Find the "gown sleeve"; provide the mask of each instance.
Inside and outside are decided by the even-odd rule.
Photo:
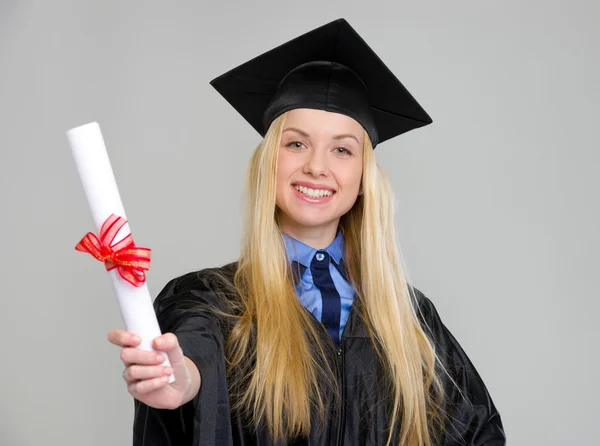
[[[184,355],[194,362],[201,374],[201,384],[200,391],[193,400],[174,410],[152,408],[134,399],[133,446],[149,446],[226,445],[231,444],[231,425],[224,350],[224,337],[219,318],[209,309],[220,306],[216,295],[211,289],[201,272],[196,272],[171,280],[158,295],[154,302],[154,306],[162,333],[173,332],[177,337]]]
[[[483,381],[472,363],[456,339],[443,323],[433,303],[418,290],[414,289],[420,311],[420,315],[425,323],[425,329],[433,342],[436,352],[448,375],[440,369],[440,377],[445,394],[445,401],[442,408],[442,414],[444,418],[444,437],[443,446],[471,445],[476,446],[506,446],[506,439],[500,415]]]

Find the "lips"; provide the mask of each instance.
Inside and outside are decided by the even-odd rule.
[[[335,190],[323,186],[312,188],[299,183],[291,185],[291,186],[294,191],[294,193],[297,197],[306,202],[312,203],[316,203],[320,204],[328,202],[332,199],[336,192]]]

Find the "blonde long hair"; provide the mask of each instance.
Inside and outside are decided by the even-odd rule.
[[[236,391],[232,394],[233,408],[242,411],[254,426],[266,425],[275,440],[308,435],[313,427],[311,415],[318,414],[317,422],[326,419],[327,392],[337,388],[332,370],[328,365],[327,356],[308,313],[303,310],[297,297],[276,214],[276,179],[278,152],[286,114],[275,119],[251,159],[247,174],[247,214],[241,255],[234,281],[235,288],[242,298],[237,319],[228,337],[227,356]],[[439,409],[443,395],[436,369],[436,354],[417,318],[415,307],[402,267],[395,235],[391,189],[384,174],[376,164],[370,140],[365,132],[362,193],[353,207],[339,222],[344,235],[346,269],[362,309],[362,316],[385,370],[394,396],[387,445],[391,444],[395,426],[400,425],[399,440],[401,445],[431,446],[433,438],[430,420],[439,421]]]

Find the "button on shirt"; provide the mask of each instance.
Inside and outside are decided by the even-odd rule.
[[[337,236],[329,246],[321,250],[315,249],[287,235],[283,234],[289,260],[299,262],[304,270],[296,285],[296,292],[302,304],[317,320],[322,321],[322,311],[323,307],[321,293],[314,283],[310,267],[313,257],[317,256],[326,257],[320,251],[326,251],[333,261],[329,263],[329,271],[336,289],[340,295],[341,303],[341,308],[339,330],[339,339],[341,339],[342,333],[348,319],[354,296],[354,290],[352,286],[346,279],[343,274],[342,256],[344,251],[344,243],[342,233],[338,232]],[[316,257],[316,260],[324,260]]]

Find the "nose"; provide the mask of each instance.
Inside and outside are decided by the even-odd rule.
[[[326,152],[325,150],[314,149],[309,152],[306,158],[303,170],[304,174],[309,174],[316,177],[321,176],[327,174],[328,170]]]

